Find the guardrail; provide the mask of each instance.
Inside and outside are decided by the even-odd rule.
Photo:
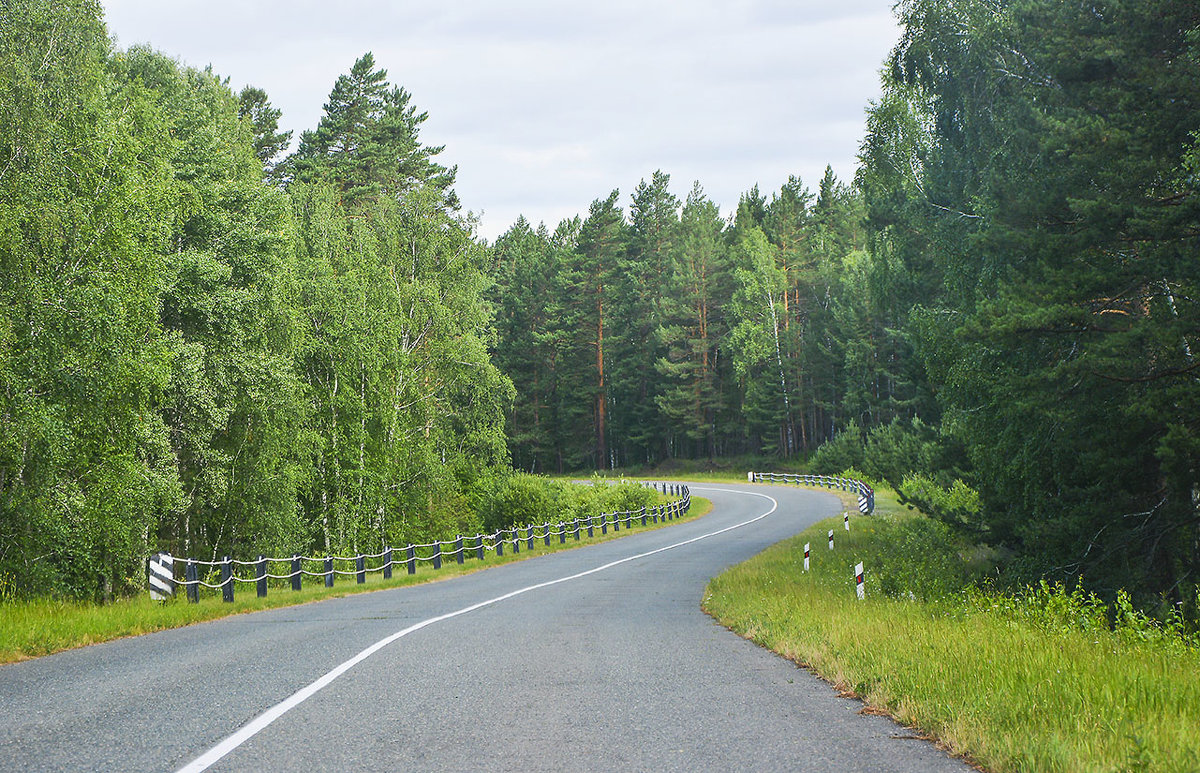
[[[367,573],[382,572],[384,579],[391,579],[394,567],[403,566],[410,575],[415,574],[418,562],[429,562],[436,571],[446,558],[462,565],[468,558],[484,561],[488,551],[502,557],[506,546],[510,546],[514,554],[520,553],[523,542],[529,551],[540,541],[550,547],[554,536],[564,545],[568,536],[579,542],[584,530],[591,539],[598,528],[603,536],[610,529],[632,528],[637,520],[643,526],[680,517],[690,509],[690,490],[686,485],[663,483],[662,494],[680,497],[666,504],[551,523],[518,526],[472,537],[459,536],[452,540],[408,545],[402,548],[388,547],[377,553],[348,556],[324,556],[258,557],[254,560],[237,560],[226,556],[220,561],[173,557],[164,553],[153,553],[148,562],[148,581],[152,598],[162,600],[172,596],[177,586],[184,585],[189,603],[198,603],[200,588],[221,590],[224,602],[234,602],[236,583],[255,584],[258,597],[267,596],[268,580],[291,580],[291,590],[301,590],[303,577],[323,577],[325,587],[332,587],[337,576],[354,576],[358,584],[365,583]],[[254,575],[249,577],[236,576],[234,567],[254,567]],[[216,583],[200,579],[200,568],[206,568],[206,575],[220,572]],[[280,565],[287,565],[287,572],[275,573],[270,570]],[[183,567],[184,579],[175,579],[175,570]],[[354,569],[338,569],[338,565],[353,565]],[[314,564],[320,566],[317,572],[305,567]]]
[[[852,491],[858,493],[858,507],[861,513],[867,515],[874,511],[874,489],[867,484],[858,480],[834,476],[765,472],[748,472],[748,482],[780,482],[839,489],[847,491]]]

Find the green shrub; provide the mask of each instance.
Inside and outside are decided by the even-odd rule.
[[[832,439],[822,444],[815,452],[810,462],[810,470],[817,474],[835,475],[849,468],[864,469],[865,457],[865,443],[864,434],[855,421],[851,420],[847,426]]]
[[[542,523],[559,519],[558,513],[561,496],[561,484],[528,473],[514,473],[499,484],[489,504],[484,520],[485,528],[492,531],[524,524]]]
[[[503,478],[478,481],[471,495],[472,506],[477,509],[485,529],[491,531],[529,524],[553,523],[591,517],[604,513],[635,510],[653,503],[655,498],[653,491],[637,483],[629,481],[610,482],[595,476],[589,485],[566,484],[531,474],[515,472]]]
[[[967,563],[963,557],[964,544],[947,525],[934,520],[913,518],[895,521],[880,520],[875,527],[878,537],[870,543],[873,554],[865,557],[878,580],[881,591],[890,596],[928,600],[942,598],[958,592],[966,586],[969,580]]]

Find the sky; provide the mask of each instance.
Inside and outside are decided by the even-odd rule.
[[[334,81],[368,50],[393,83],[410,91],[413,105],[430,115],[420,131],[424,144],[446,146],[438,161],[459,167],[456,188],[464,208],[480,216],[479,235],[492,241],[520,216],[553,229],[561,219],[586,214],[591,202],[619,188],[624,207],[637,184],[659,170],[670,175],[673,193],[684,199],[696,180],[726,216],[735,209],[740,196],[756,184],[768,196],[795,174],[814,192],[828,164],[843,182],[853,178],[869,102],[880,97],[880,69],[899,36],[890,0],[535,0],[411,0],[404,2],[368,0],[102,0],[109,31],[121,48],[145,43],[194,67],[210,66],[237,90],[248,84],[262,88],[281,113],[281,128],[299,132],[316,127]]]

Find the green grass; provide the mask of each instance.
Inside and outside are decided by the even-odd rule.
[[[1200,654],[1192,641],[1166,636],[1150,642],[1108,625],[1078,626],[1078,604],[1070,615],[1020,613],[1026,602],[979,592],[890,596],[883,589],[938,585],[940,573],[965,565],[960,557],[934,556],[930,562],[907,562],[903,552],[922,542],[918,535],[930,523],[920,516],[899,514],[892,501],[882,495],[879,516],[851,516],[852,532],[844,532],[840,516],[820,524],[714,579],[705,593],[704,609],[729,628],[815,671],[843,692],[853,695],[990,771],[1200,771]],[[856,599],[853,565],[866,562],[866,601]],[[803,543],[813,546],[810,572],[803,572]],[[1071,597],[1060,592],[1049,597],[1061,606]],[[828,550],[826,532],[835,530],[835,550]]]
[[[429,562],[418,561],[416,574],[410,576],[403,565],[396,566],[392,579],[384,580],[380,572],[366,574],[366,583],[357,585],[353,578],[339,577],[333,588],[325,588],[319,578],[309,578],[300,591],[291,591],[288,581],[271,581],[266,598],[257,598],[254,585],[237,583],[234,603],[223,603],[219,592],[202,588],[198,604],[190,604],[180,595],[166,602],[153,602],[147,594],[105,605],[61,600],[12,600],[0,602],[0,664],[20,661],[76,647],[162,630],[242,613],[294,605],[355,594],[440,580],[551,553],[606,541],[671,525],[707,514],[713,506],[709,500],[693,496],[690,512],[678,519],[616,531],[611,529],[603,536],[598,527],[590,540],[584,530],[578,543],[568,536],[565,545],[552,538],[550,547],[538,539],[531,551],[523,545],[520,554],[514,554],[508,545],[502,558],[491,552],[483,563],[470,557],[461,565],[444,559],[441,570],[434,570]]]
[[[806,472],[806,463],[800,459],[780,460],[773,457],[766,457],[745,455],[707,460],[670,459],[653,466],[634,466],[595,473],[601,477],[615,480],[626,479],[652,481],[667,481],[678,480],[735,483],[747,483],[746,474],[750,471],[758,471],[800,473]],[[586,472],[579,472],[571,474],[551,475],[547,477],[574,479],[591,474]]]

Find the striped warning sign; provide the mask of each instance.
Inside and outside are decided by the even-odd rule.
[[[173,559],[169,554],[161,553],[156,553],[151,555],[148,566],[148,578],[151,597],[155,600],[165,600],[172,597],[175,583],[174,578]]]

